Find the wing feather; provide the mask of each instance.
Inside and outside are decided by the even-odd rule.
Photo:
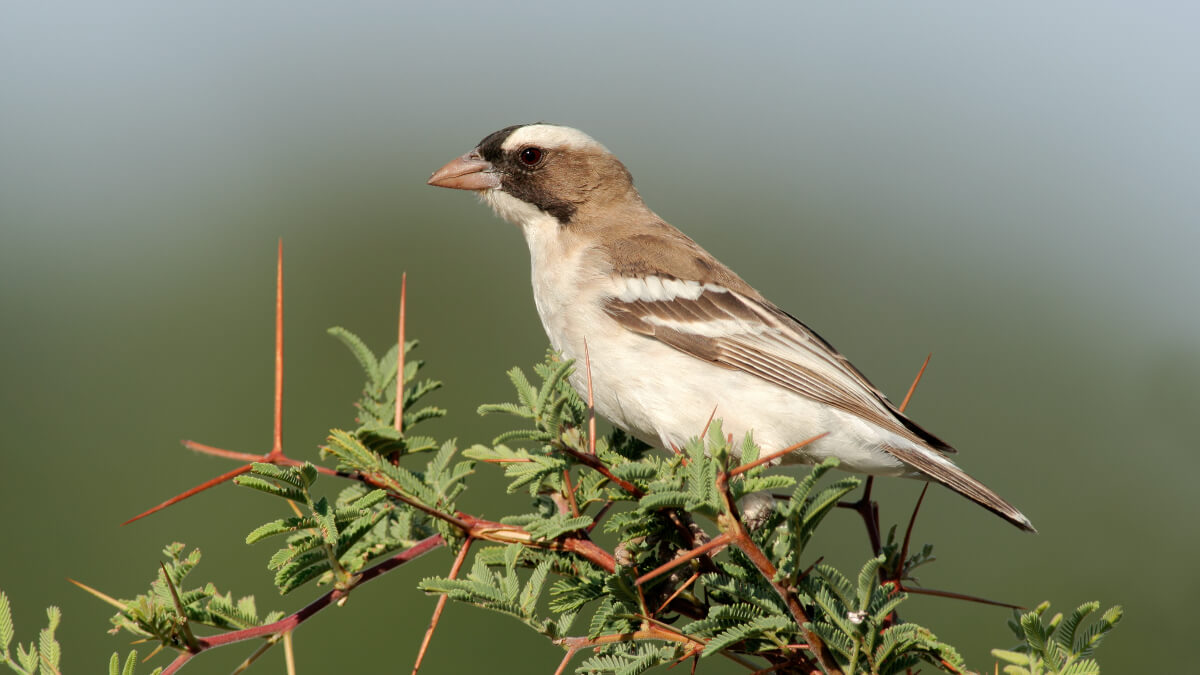
[[[720,286],[705,284],[698,292],[685,295],[627,293],[620,297],[610,297],[605,304],[606,313],[630,330],[655,338],[680,351],[720,366],[745,372],[811,399],[857,416],[909,440],[945,453],[955,452],[952,447],[918,426],[897,410],[881,392],[828,343],[801,322],[764,300],[753,298]]]

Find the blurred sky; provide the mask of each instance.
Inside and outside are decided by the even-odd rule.
[[[22,639],[31,639],[47,603],[63,605],[67,670],[85,673],[127,642],[101,635],[108,611],[63,582],[67,575],[128,597],[153,575],[158,548],[175,539],[204,547],[206,558],[196,575],[259,596],[260,607],[296,608],[307,597],[275,598],[264,565],[270,551],[239,543],[252,527],[278,515],[273,504],[228,486],[126,529],[115,523],[229,466],[182,451],[180,437],[248,451],[269,443],[273,253],[280,236],[287,254],[287,436],[293,456],[311,457],[329,427],[349,425],[359,381],[352,361],[323,329],[342,323],[382,349],[392,337],[400,271],[410,272],[411,323],[431,375],[448,383],[436,400],[452,412],[429,431],[468,444],[487,440],[499,424],[474,417],[476,405],[509,397],[502,370],[538,359],[546,345],[530,301],[526,254],[519,234],[465,194],[425,187],[430,172],[503,125],[543,120],[581,127],[624,160],[649,204],[838,346],[893,397],[900,397],[927,352],[936,354],[912,409],[918,420],[962,449],[961,464],[1029,513],[1042,534],[1028,537],[944,491],[932,491],[917,536],[936,544],[940,560],[921,574],[926,585],[1068,610],[1085,599],[1126,605],[1129,616],[1099,655],[1112,672],[1133,672],[1149,652],[1169,672],[1190,618],[1179,599],[1200,597],[1192,562],[1200,552],[1193,496],[1200,359],[1198,178],[1200,174],[1200,10],[1186,3],[728,3],[289,3],[9,2],[0,6],[0,420],[0,508],[5,514],[0,584],[14,600]],[[360,591],[342,616],[323,616],[298,635],[302,673],[414,653],[433,601],[412,590],[417,578],[446,571],[445,552]],[[434,642],[429,672],[457,672],[480,655],[452,644],[471,638],[503,672],[552,672],[562,653],[497,616],[454,606],[455,631]],[[1009,645],[1004,611],[916,598],[912,615],[964,650],[971,667],[990,672],[989,648]],[[855,517],[836,513],[827,544],[853,570],[866,554]],[[885,520],[904,519],[917,486],[892,480],[883,487]],[[497,516],[496,497],[477,489],[466,506]]]

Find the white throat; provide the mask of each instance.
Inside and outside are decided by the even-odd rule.
[[[548,219],[557,227],[557,220],[533,205],[514,197],[499,189],[486,189],[479,192],[480,199],[489,206],[499,216],[505,220],[526,230],[532,225],[536,223],[541,227],[541,221]]]
[[[584,261],[587,244],[564,230],[557,219],[532,205],[495,188],[481,193],[481,197],[499,216],[521,228],[530,252],[532,287],[536,308],[555,350],[563,350],[568,346],[560,342],[566,334],[568,322],[565,315],[572,307],[579,305],[580,277],[593,272],[600,260]]]

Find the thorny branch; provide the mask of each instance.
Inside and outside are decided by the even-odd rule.
[[[679,662],[699,655],[708,641],[681,633],[653,617],[668,609],[684,591],[712,568],[710,555],[731,544],[742,551],[783,600],[807,645],[789,645],[787,661],[756,672],[773,672],[790,669],[841,675],[836,659],[817,634],[805,626],[811,622],[794,589],[775,579],[776,568],[750,537],[728,487],[730,479],[772,461],[826,435],[821,434],[739,467],[718,472],[716,484],[724,510],[718,521],[723,533],[704,544],[695,547],[688,524],[675,521],[692,549],[636,579],[639,594],[643,584],[692,559],[702,557],[708,563],[677,586],[655,612],[646,614],[638,631],[594,637],[571,637],[555,640],[567,653],[557,672],[561,673],[579,650],[620,642],[648,640],[675,642],[686,648]],[[457,576],[475,540],[573,553],[612,575],[617,570],[616,557],[593,542],[588,534],[613,503],[603,505],[589,528],[540,541],[523,528],[482,519],[466,513],[446,513],[404,493],[400,486],[382,474],[366,474],[313,466],[321,474],[336,476],[386,490],[389,497],[452,525],[466,538],[450,570],[449,579]],[[194,636],[184,621],[185,648],[163,673],[172,675],[203,651],[255,639],[267,639],[266,643],[247,660],[247,664],[312,616],[344,600],[353,589],[447,543],[440,535],[434,535],[360,573],[349,587],[334,588],[291,615],[272,623],[206,637]],[[247,463],[177,495],[123,523],[130,523],[250,471],[255,461],[293,468],[307,464],[285,455],[282,441],[283,331],[283,264],[281,239],[278,249],[275,304],[274,391],[272,446],[264,455],[227,450],[187,440],[184,447],[202,453]],[[596,471],[631,496],[641,498],[646,491],[614,474],[596,455],[595,411],[592,388],[590,354],[584,344],[587,373],[588,451],[583,453],[559,441],[553,445],[578,463]],[[402,276],[399,322],[394,427],[403,434],[406,302],[407,276]],[[880,548],[877,504],[871,500],[871,482],[869,478],[862,499],[848,506],[862,514],[876,554]],[[900,565],[891,580],[897,589],[1009,606],[955,593],[902,588],[903,564],[920,500],[905,535]],[[417,674],[449,596],[443,595],[438,601],[412,671]],[[580,512],[568,467],[563,476],[564,490],[559,507],[578,517]],[[927,358],[899,409],[907,405],[929,362]],[[757,667],[732,653],[721,652],[751,669]],[[177,605],[179,595],[170,586]]]

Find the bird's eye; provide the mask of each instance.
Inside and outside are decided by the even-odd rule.
[[[539,148],[535,147],[526,147],[520,151],[519,158],[522,163],[528,166],[534,166],[540,161],[543,155],[543,151]]]

